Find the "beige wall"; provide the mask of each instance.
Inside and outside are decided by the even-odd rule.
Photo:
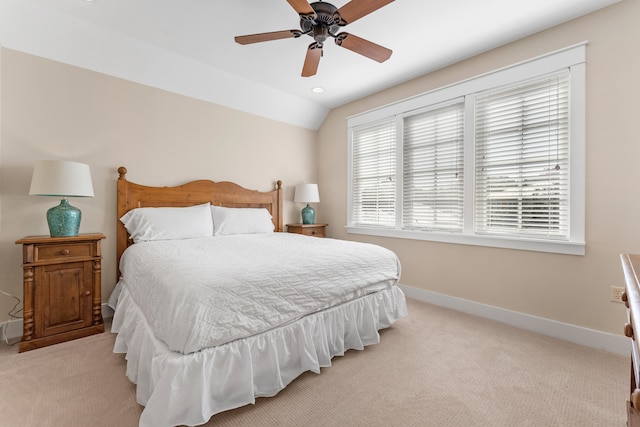
[[[305,181],[315,182],[317,174],[317,132],[254,116],[227,108],[18,52],[4,48],[0,50],[2,56],[0,80],[2,108],[0,142],[0,288],[22,298],[21,248],[13,242],[26,235],[49,234],[44,213],[59,202],[58,198],[27,196],[34,162],[40,159],[58,158],[88,163],[91,167],[95,198],[73,198],[70,203],[81,209],[83,214],[80,232],[100,231],[108,235],[103,247],[103,302],[115,284],[116,169],[122,165],[128,167],[128,180],[149,185],[178,185],[193,179],[229,180],[252,189],[271,190],[279,178],[284,183],[285,222],[298,222],[299,206],[292,204],[294,185]],[[7,320],[7,313],[12,306],[12,300],[0,295],[0,322]]]
[[[628,0],[618,4],[489,52],[333,110],[319,131],[319,184],[322,194],[318,212],[329,225],[328,233],[333,237],[378,243],[395,251],[400,257],[403,268],[401,282],[407,285],[598,330],[620,334],[625,320],[624,305],[609,302],[610,285],[624,286],[618,254],[624,252],[640,252],[640,178],[638,133],[640,88],[640,58],[636,45],[640,38],[640,0]],[[346,226],[347,141],[346,117],[587,40],[587,137],[586,256],[574,256],[346,234]]]

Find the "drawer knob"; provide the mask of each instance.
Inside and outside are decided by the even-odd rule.
[[[633,328],[631,324],[630,323],[626,323],[624,327],[624,333],[626,337],[633,338],[634,334]]]
[[[69,249],[63,249],[61,252],[62,255],[69,255],[70,253]]]
[[[86,291],[85,294],[86,296],[90,296],[91,292],[92,291]]]
[[[633,407],[637,410],[640,405],[640,389],[636,388],[635,388],[631,394],[630,399],[630,401]]]
[[[314,231],[313,229],[311,232],[312,235],[315,235],[316,233],[315,229]]]
[[[629,308],[629,304],[627,295],[626,290],[624,290],[621,296],[621,299],[624,303],[627,308]]]

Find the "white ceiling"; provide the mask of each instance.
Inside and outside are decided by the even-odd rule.
[[[381,64],[328,42],[316,76],[304,78],[300,75],[310,37],[272,41],[243,46],[234,42],[233,36],[299,28],[299,16],[285,0],[67,0],[0,0],[0,43],[6,47],[209,101],[306,128],[317,129],[330,109],[359,98],[620,1],[612,0],[397,0],[349,25],[343,30],[394,50],[391,59]],[[349,0],[333,0],[335,7],[342,7]],[[310,90],[319,85],[326,90],[318,95]]]

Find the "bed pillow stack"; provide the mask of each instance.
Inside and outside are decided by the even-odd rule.
[[[272,216],[266,208],[229,208],[211,205],[207,203],[189,207],[159,207],[137,208],[126,213],[120,219],[135,243],[159,240],[173,240],[222,235],[268,233],[272,233],[275,227],[272,221]]]

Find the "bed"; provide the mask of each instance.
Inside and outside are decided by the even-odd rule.
[[[257,397],[274,396],[302,373],[330,366],[332,358],[350,349],[360,349],[380,341],[379,331],[407,314],[405,297],[397,285],[400,275],[400,263],[393,252],[375,245],[332,239],[325,239],[283,232],[282,182],[278,181],[274,190],[265,192],[249,190],[231,182],[193,181],[177,187],[152,187],[129,182],[126,178],[127,169],[120,166],[117,184],[117,259],[119,281],[108,302],[115,310],[111,331],[117,334],[113,352],[126,354],[126,375],[136,386],[137,401],[144,406],[139,425],[153,427],[204,424],[217,413],[253,403]]]

